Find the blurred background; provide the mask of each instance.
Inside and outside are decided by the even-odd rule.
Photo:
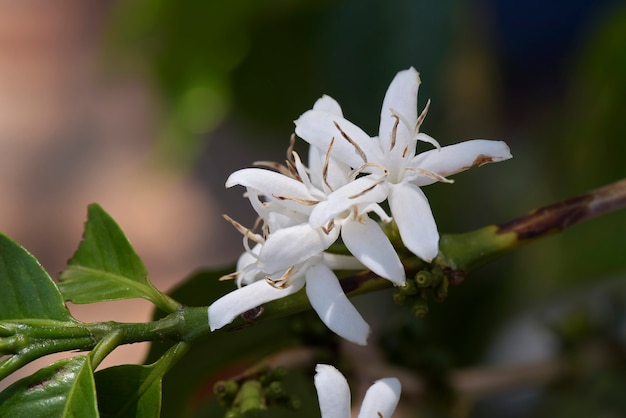
[[[374,136],[384,92],[396,72],[413,65],[421,74],[420,107],[433,100],[423,130],[445,145],[473,138],[504,139],[510,146],[515,159],[458,175],[454,185],[438,184],[426,189],[441,232],[461,232],[510,220],[530,210],[624,178],[626,150],[626,2],[615,0],[524,1],[500,0],[466,1],[286,0],[247,1],[83,0],[0,1],[0,230],[24,245],[55,277],[78,245],[88,203],[98,202],[116,219],[146,264],[157,287],[168,291],[195,269],[231,264],[241,252],[241,237],[219,216],[224,212],[250,227],[255,219],[240,190],[223,190],[227,175],[258,160],[283,160],[294,120],[325,93],[340,101],[346,117]],[[600,331],[623,343],[626,338],[625,283],[626,214],[622,211],[594,220],[534,244],[489,265],[452,290],[448,302],[431,307],[431,315],[417,328],[399,312],[395,323],[412,346],[426,335],[436,357],[413,365],[387,334],[378,336],[391,361],[410,370],[434,364],[449,367],[522,364],[546,360],[571,340],[595,338]],[[623,398],[626,382],[622,361],[621,368],[591,374],[547,392],[536,385],[467,403],[463,416],[551,416],[618,416],[616,411],[626,412]],[[139,300],[70,307],[79,320],[145,321],[152,315],[150,305]],[[143,360],[145,345],[118,349],[105,365]],[[361,302],[365,309],[375,301],[365,298]]]

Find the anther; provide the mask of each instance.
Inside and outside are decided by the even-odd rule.
[[[418,117],[415,128],[414,127],[414,132],[417,133],[426,116],[428,112],[431,101],[429,98],[425,107]]]
[[[276,195],[271,195],[275,198],[282,201],[289,200],[307,206],[311,206],[316,204],[319,203],[319,200],[315,200],[303,199],[295,197],[282,196]]]
[[[400,120],[399,116],[396,114],[392,113],[392,117],[396,118],[395,119],[395,122],[393,126],[391,135],[390,152],[395,147],[396,141],[397,130]]]
[[[354,147],[356,151],[364,162],[367,163],[367,157],[366,155],[357,143],[352,139],[344,132],[336,121],[333,122],[335,126],[340,132],[343,137]]]
[[[455,181],[447,178],[432,171],[420,168],[407,167],[405,170],[413,171],[417,173],[426,177],[428,177],[439,182],[451,184]]]
[[[328,184],[327,178],[329,165],[331,152],[332,147],[334,143],[334,137],[332,137],[328,148],[325,157],[325,159],[322,172],[322,176],[324,183],[329,189],[332,193],[333,189],[329,183]]]

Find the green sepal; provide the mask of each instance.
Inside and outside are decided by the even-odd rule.
[[[79,304],[135,298],[143,298],[149,300],[161,309],[168,312],[173,312],[179,306],[176,302],[156,289],[150,282],[145,266],[115,221],[98,204],[91,204],[88,208],[88,219],[85,226],[84,236],[76,252],[59,278],[61,291],[66,300]]]

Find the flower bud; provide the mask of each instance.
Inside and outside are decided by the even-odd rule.
[[[429,310],[428,305],[426,300],[420,298],[415,301],[412,306],[412,311],[415,316],[419,318],[425,317],[428,313]]]
[[[404,284],[403,285],[398,287],[398,291],[406,295],[414,295],[416,294],[418,290],[416,285],[414,281],[412,280],[406,280]]]
[[[420,270],[415,276],[415,281],[420,288],[428,287],[432,285],[433,280],[433,276],[431,272],[426,270]]]

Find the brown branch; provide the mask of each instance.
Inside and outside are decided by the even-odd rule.
[[[519,240],[525,240],[560,231],[577,223],[600,216],[613,211],[626,207],[626,178],[617,182],[575,197],[535,210],[521,217],[499,226],[498,233],[504,233],[513,232],[517,234]]]

